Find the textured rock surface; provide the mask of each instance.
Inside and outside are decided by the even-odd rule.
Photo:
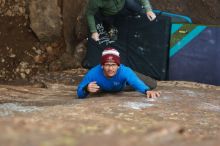
[[[87,2],[87,0],[63,0],[63,31],[66,44],[66,48],[67,52],[72,53],[74,53],[75,49],[75,47],[79,42],[80,41],[86,38],[87,31],[86,30],[87,26],[85,22],[84,11],[85,13],[85,6]],[[82,35],[84,36],[81,36]]]
[[[0,0],[0,15],[3,16],[7,16],[11,17],[16,16],[25,16],[26,12],[25,6],[26,2],[26,0]]]
[[[58,0],[52,0],[54,1],[48,0],[31,0],[29,5],[30,17],[31,24],[30,25],[32,29],[40,40],[43,41],[53,41],[60,38],[62,35],[62,31],[61,33],[62,28],[61,11],[59,6],[58,5]]]
[[[220,10],[219,12],[220,6],[220,1],[218,0],[175,0],[176,1],[170,0],[162,0],[164,1],[158,0],[151,0],[152,6],[153,4],[154,9],[158,9],[164,11],[166,11],[178,14],[189,16],[195,24],[217,25],[219,25],[220,23]]]
[[[57,84],[46,82],[47,88],[36,88],[36,86],[4,86],[0,85],[0,132],[0,142],[2,145],[33,146],[41,145],[46,146],[64,146],[82,145],[95,146],[99,145],[110,146],[114,145],[117,146],[149,145],[155,146],[162,145],[201,146],[219,145],[220,131],[220,88],[217,87],[185,82],[160,82],[158,88],[162,93],[161,97],[154,99],[146,99],[143,95],[136,92],[123,92],[115,94],[105,94],[93,96],[85,100],[76,99],[76,94],[75,92],[76,86],[60,84],[58,80]]]

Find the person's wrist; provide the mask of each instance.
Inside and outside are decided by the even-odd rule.
[[[148,9],[147,11],[146,9],[146,13],[151,12],[153,12],[152,9]]]
[[[93,32],[91,33],[93,34],[97,33],[99,32],[95,31]]]
[[[147,92],[150,90],[146,89],[145,89],[145,93],[147,96]]]
[[[89,93],[88,88],[88,84],[84,87],[83,91],[84,89],[84,92]]]

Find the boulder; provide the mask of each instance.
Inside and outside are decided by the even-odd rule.
[[[58,0],[52,0],[54,1],[48,0],[31,0],[29,6],[30,16],[29,14],[31,24],[30,25],[30,26],[40,41],[49,41],[47,42],[53,41],[60,38],[62,33],[62,23],[61,10],[58,4]]]

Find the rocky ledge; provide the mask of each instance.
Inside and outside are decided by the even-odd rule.
[[[188,146],[193,146],[218,145],[220,137],[220,88],[218,87],[186,82],[159,82],[159,87],[156,89],[161,91],[161,97],[152,99],[148,99],[140,93],[134,92],[123,92],[115,94],[103,94],[90,97],[86,99],[76,99],[76,87],[74,84],[52,83],[47,82],[45,86],[28,85],[26,86],[0,85],[0,142],[3,145],[30,146],[78,146],[82,145],[95,146],[99,145],[106,146],[131,146],[135,145],[142,146],[150,145],[155,146],[162,145],[177,146],[175,145]]]

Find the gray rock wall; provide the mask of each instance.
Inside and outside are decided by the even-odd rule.
[[[29,4],[29,9],[30,15],[29,13],[30,22],[31,22],[30,26],[35,33],[37,37],[38,37],[40,41],[53,41],[61,37],[62,35],[62,19],[61,10],[59,6],[58,5],[58,0],[31,0]]]
[[[85,20],[84,13],[85,6],[87,2],[87,0],[63,0],[63,26],[64,36],[67,48],[67,52],[73,53],[75,49],[75,47],[78,43],[80,41],[84,39],[85,38],[86,30],[86,25],[81,23],[83,22],[81,21]]]
[[[65,42],[66,46],[66,52],[71,53],[75,52],[75,46],[81,41],[86,38],[87,26],[85,20],[84,14],[85,10],[85,6],[87,2],[87,0],[59,0],[61,1],[55,0],[31,0],[28,5],[29,9],[30,25],[33,31],[39,39],[41,41],[52,42],[59,38],[64,37]]]

